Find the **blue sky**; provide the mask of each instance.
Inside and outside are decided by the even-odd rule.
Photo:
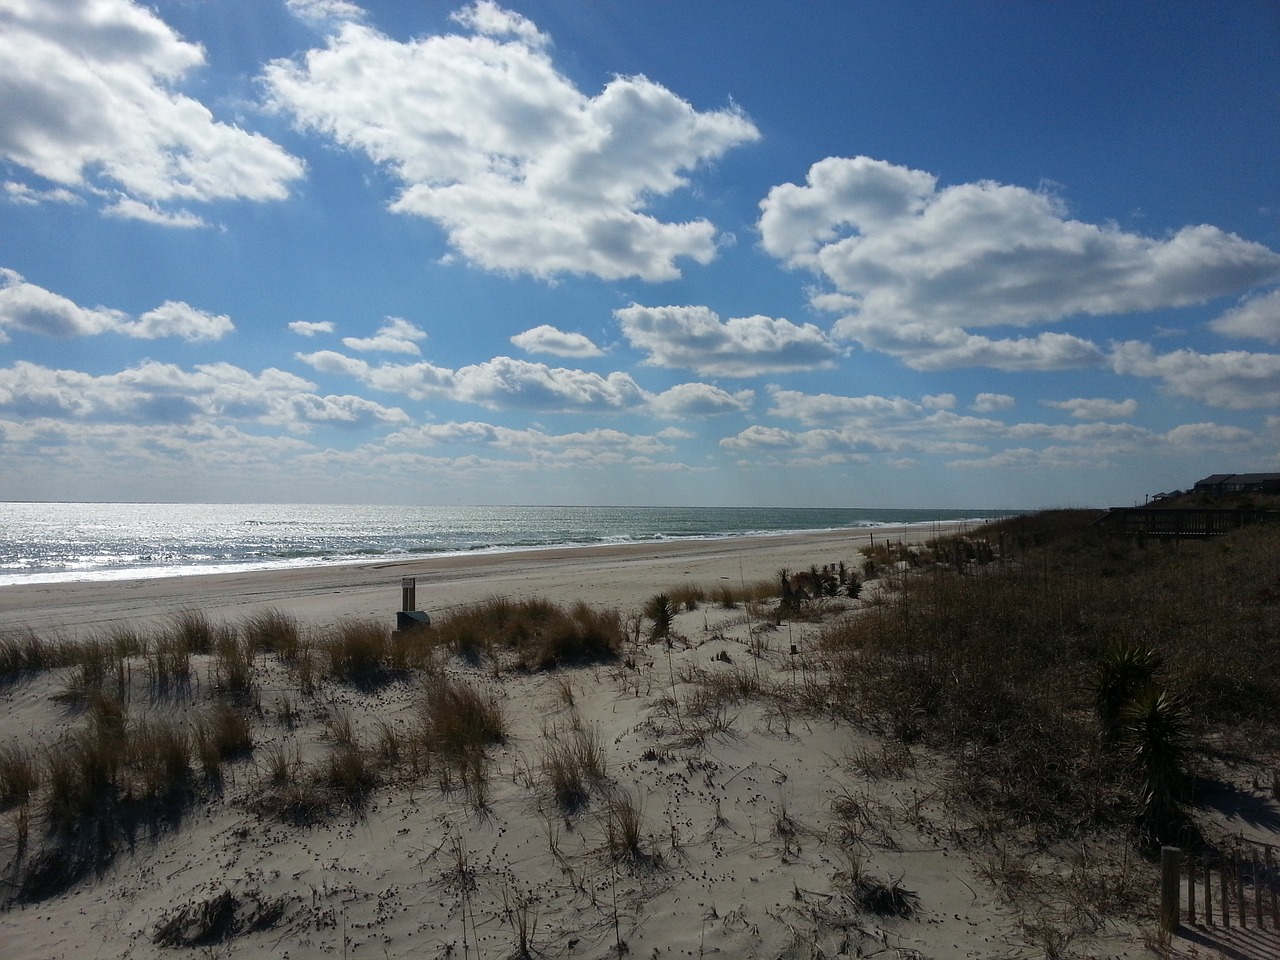
[[[457,4],[312,0],[0,0],[0,499],[1030,507],[1128,504],[1217,472],[1280,470],[1280,10],[1274,3],[688,2],[613,0]]]

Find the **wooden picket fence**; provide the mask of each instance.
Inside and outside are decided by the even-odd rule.
[[[1161,926],[1168,931],[1174,931],[1182,924],[1280,930],[1280,858],[1275,847],[1263,843],[1239,847],[1222,856],[1211,858],[1186,855],[1177,847],[1162,848],[1161,909]]]

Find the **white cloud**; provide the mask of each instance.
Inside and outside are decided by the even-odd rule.
[[[106,423],[190,425],[226,421],[242,421],[281,427],[303,433],[319,422],[361,425],[408,423],[405,412],[354,396],[317,395],[310,381],[271,367],[256,374],[227,363],[197,365],[189,371],[172,364],[146,361],[118,373],[99,376],[67,369],[53,369],[21,360],[8,368],[0,368],[0,410],[26,417]]]
[[[1169,445],[1189,453],[1201,453],[1207,449],[1230,450],[1253,445],[1256,439],[1252,432],[1240,427],[1211,423],[1182,424],[1166,432],[1162,439]]]
[[[900,357],[907,366],[921,371],[939,371],[963,367],[985,366],[1008,371],[1048,371],[1072,369],[1101,364],[1105,359],[1103,351],[1090,341],[1068,334],[1045,332],[1034,337],[994,338],[969,333],[959,327],[935,328],[929,324],[916,322],[895,324],[869,322],[857,317],[846,317],[837,322],[836,329],[842,335],[856,340],[866,349],[884,352]]]
[[[773,403],[769,414],[811,425],[828,425],[834,423],[850,423],[865,424],[887,420],[904,420],[919,417],[925,406],[903,398],[871,395],[855,397],[826,394],[815,395],[774,387],[769,390]]]
[[[117,328],[128,319],[123,312],[102,307],[84,308],[65,297],[28,282],[13,270],[0,267],[0,339],[7,339],[5,330],[15,330],[61,339],[99,334]]]
[[[685,173],[760,134],[737,109],[702,112],[645,77],[616,77],[595,97],[585,95],[553,67],[545,38],[529,20],[487,2],[467,7],[453,18],[471,33],[432,36],[401,43],[358,23],[342,22],[322,49],[309,50],[302,60],[274,60],[263,72],[271,108],[290,114],[300,128],[318,131],[382,164],[404,185],[391,210],[432,219],[443,227],[453,248],[473,263],[490,270],[525,272],[542,277],[572,274],[664,280],[680,276],[675,260],[684,256],[704,264],[715,257],[715,228],[708,221],[664,222],[644,212],[647,199],[667,195],[687,185]]]
[[[674,386],[649,398],[649,409],[654,415],[666,418],[702,417],[747,412],[754,397],[753,391],[745,390],[731,393],[712,385],[701,383],[687,383]]]
[[[957,404],[957,399],[955,395],[951,393],[923,396],[921,402],[924,407],[934,409],[953,409]]]
[[[1280,342],[1280,289],[1275,289],[1266,293],[1249,298],[1224,313],[1209,324],[1214,331],[1227,336],[1257,338],[1273,344]]]
[[[359,21],[365,18],[366,12],[356,4],[343,0],[285,0],[288,10],[301,19],[310,23],[323,24],[332,21]]]
[[[1138,402],[1132,398],[1120,401],[1104,398],[1073,398],[1063,401],[1041,401],[1044,405],[1068,412],[1073,418],[1089,420],[1101,420],[1131,417],[1138,411]]]
[[[651,307],[633,304],[613,312],[628,340],[634,347],[648,352],[647,364],[690,369],[702,375],[740,377],[772,373],[831,368],[843,351],[813,324],[798,325],[784,319],[756,316],[722,320],[715,312],[704,306],[673,306]]]
[[[331,321],[321,321],[317,322],[307,321],[292,321],[287,325],[290,331],[305,337],[310,337],[324,333],[333,333],[336,325]]]
[[[217,340],[234,330],[234,325],[228,316],[211,314],[179,301],[169,301],[133,320],[124,312],[103,307],[84,308],[65,297],[28,282],[15,271],[0,267],[0,343],[6,339],[6,328],[61,339],[111,332],[139,339],[155,339],[176,335],[188,341]]]
[[[297,358],[320,372],[350,375],[377,389],[402,394],[418,401],[434,397],[476,404],[492,409],[524,409],[548,411],[615,411],[641,408],[648,396],[628,374],[616,372],[605,375],[502,357],[452,370],[428,363],[371,365],[362,360],[347,357],[332,351],[319,351],[311,354],[296,354]]]
[[[362,352],[378,352],[399,353],[419,355],[421,351],[416,342],[427,338],[426,332],[409,321],[395,317],[388,317],[372,338],[343,338],[342,343],[350,349]]]
[[[214,315],[193,307],[183,301],[167,301],[160,306],[141,315],[138,320],[123,324],[118,328],[121,333],[141,339],[155,339],[171,336],[180,337],[190,342],[209,340],[218,340],[235,329],[231,319],[225,315]]]
[[[347,375],[362,379],[368,378],[371,372],[370,364],[363,360],[348,357],[335,351],[324,350],[307,354],[301,353],[295,354],[296,358],[322,373]]]
[[[159,204],[227,199],[274,200],[287,196],[290,183],[303,175],[303,164],[267,138],[215,120],[204,104],[176,91],[187,74],[204,64],[204,49],[181,38],[152,11],[129,0],[10,0],[0,7],[0,130],[0,156],[50,182],[89,195],[105,194],[118,197],[110,212],[178,226],[191,226],[193,215],[182,211],[165,213]]]
[[[583,334],[574,332],[564,332],[551,325],[544,324],[510,337],[510,342],[529,353],[542,353],[565,357],[582,358],[601,356],[603,352],[596,344]]]
[[[482,422],[471,421],[427,424],[398,431],[387,438],[387,446],[421,446],[466,444],[489,446],[502,449],[527,452],[549,452],[559,457],[571,451],[590,451],[591,457],[603,453],[617,453],[653,455],[672,451],[668,443],[649,435],[636,435],[606,428],[562,434],[549,434],[539,429],[517,429]]]
[[[642,406],[645,394],[629,374],[616,372],[603,376],[585,371],[552,367],[505,357],[498,357],[484,363],[460,368],[454,376],[451,394],[455,398],[492,408],[513,407],[547,410],[622,410]]]
[[[1280,354],[1254,353],[1239,351],[1205,354],[1186,349],[1158,355],[1149,344],[1131,341],[1115,345],[1111,358],[1112,366],[1116,373],[1160,379],[1164,390],[1172,395],[1198,400],[1213,406],[1232,409],[1260,409],[1280,406]]]
[[[74,205],[84,204],[83,198],[66,188],[55,188],[44,190],[36,189],[29,185],[12,181],[6,181],[3,186],[10,202],[22,205],[34,206],[44,203],[60,203]]]
[[[975,398],[974,402],[970,405],[970,409],[980,413],[987,413],[1011,409],[1017,404],[1015,398],[1009,395],[993,393],[979,393]]]
[[[1280,274],[1280,254],[1209,225],[1189,226],[1162,240],[1070,219],[1059,201],[1047,194],[987,181],[940,188],[932,175],[864,157],[829,158],[812,165],[805,185],[785,184],[773,188],[761,205],[760,229],[765,250],[792,266],[812,270],[835,288],[814,295],[815,304],[849,313],[835,324],[834,333],[902,357],[912,367],[931,370],[978,365],[1027,370],[1063,369],[1100,362],[1101,352],[1090,342],[1062,334],[1042,334],[1036,338],[996,339],[971,335],[970,327],[1047,325],[1074,315],[1108,315],[1198,304],[1275,280]]]
[[[123,219],[133,219],[158,225],[189,229],[201,228],[207,225],[203,218],[185,209],[167,211],[152,204],[144,203],[128,197],[122,197],[112,204],[102,209],[103,215]]]

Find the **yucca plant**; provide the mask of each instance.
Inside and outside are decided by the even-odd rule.
[[[659,594],[650,598],[644,609],[644,615],[652,621],[651,638],[656,639],[661,639],[669,636],[676,611],[670,596],[666,594]]]
[[[1184,699],[1155,684],[1148,684],[1121,710],[1122,745],[1128,755],[1137,783],[1139,807],[1138,821],[1143,843],[1155,847],[1178,840],[1179,836],[1191,823],[1186,809],[1190,796],[1190,781],[1187,765],[1192,746],[1189,708]]]
[[[1151,647],[1140,643],[1120,640],[1112,643],[1105,651],[1098,665],[1095,695],[1095,702],[1101,739],[1105,745],[1114,745],[1121,734],[1121,714],[1135,696],[1152,682],[1155,673],[1162,664],[1162,657]]]

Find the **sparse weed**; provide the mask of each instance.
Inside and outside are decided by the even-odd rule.
[[[13,806],[26,804],[36,791],[40,781],[38,764],[32,753],[14,744],[8,744],[0,748],[0,809],[6,809]]]
[[[608,796],[604,813],[604,824],[606,849],[612,859],[619,861],[637,862],[647,859],[641,845],[643,837],[644,821],[641,810],[629,792],[623,789],[617,789]]]
[[[244,620],[241,632],[250,650],[273,653],[286,661],[295,661],[300,652],[302,644],[302,633],[295,618],[279,610],[271,609],[252,615]]]
[[[546,732],[544,739],[546,743],[541,762],[542,772],[557,805],[566,812],[573,813],[589,801],[593,786],[603,783],[606,776],[606,752],[597,729],[577,726],[566,730],[554,729]]]

